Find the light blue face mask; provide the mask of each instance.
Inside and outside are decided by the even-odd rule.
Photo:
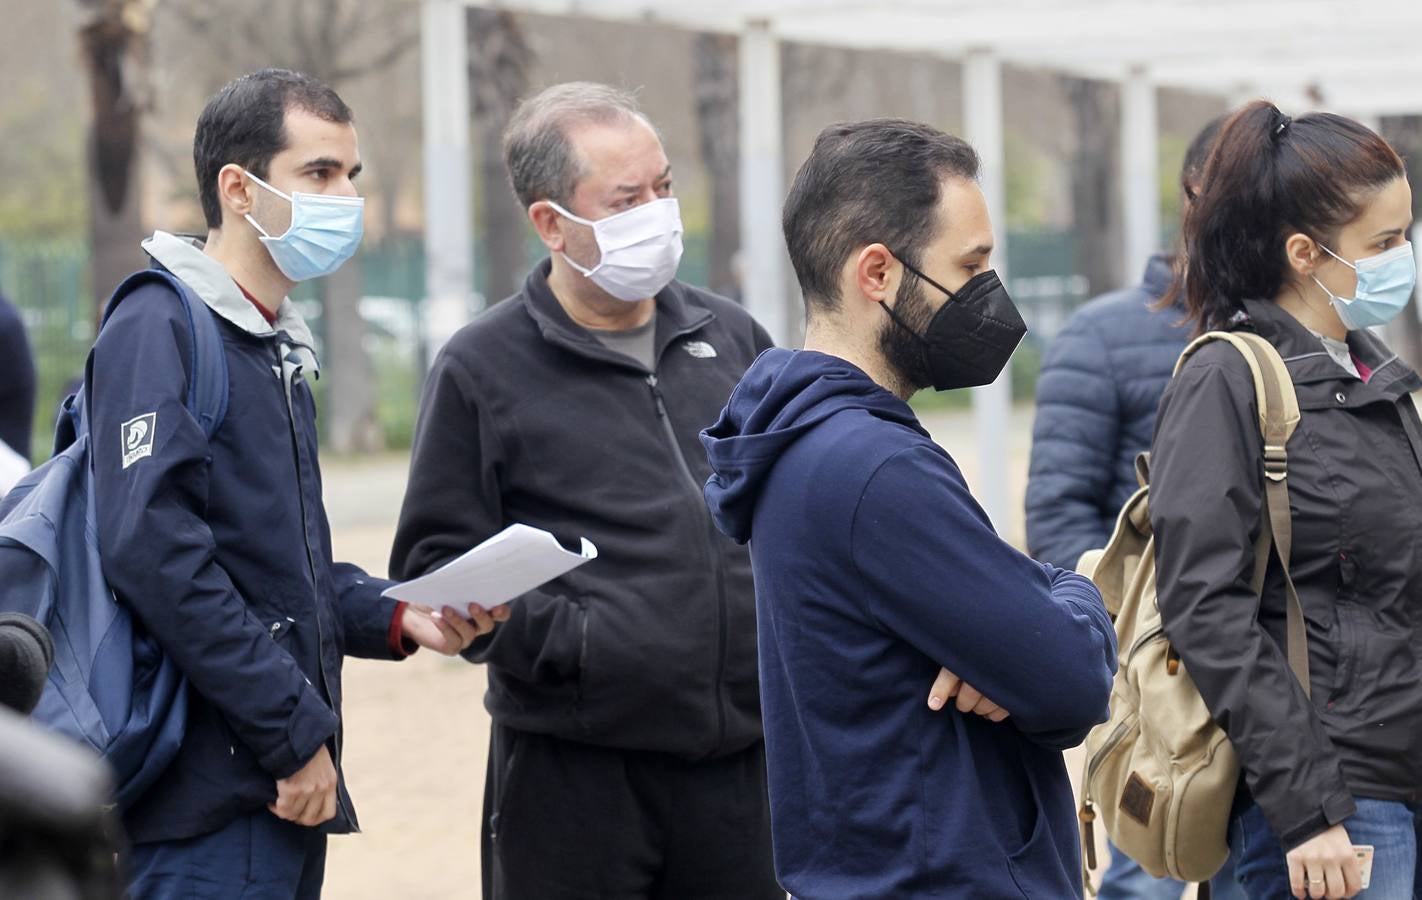
[[[1389,323],[1406,308],[1414,291],[1417,278],[1416,262],[1412,246],[1408,241],[1399,246],[1377,255],[1349,263],[1327,248],[1322,248],[1339,261],[1355,270],[1357,277],[1357,286],[1354,297],[1349,299],[1336,296],[1313,275],[1314,281],[1328,294],[1332,305],[1347,329],[1351,331]]]
[[[249,213],[245,218],[260,234],[276,265],[287,278],[298,282],[328,275],[340,268],[355,253],[363,236],[363,198],[296,192],[289,196],[247,172],[253,182],[289,202],[292,208],[291,222],[286,232],[277,237],[270,236]]]

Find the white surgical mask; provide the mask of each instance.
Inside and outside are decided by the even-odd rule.
[[[563,253],[566,262],[613,297],[626,302],[636,302],[653,296],[664,288],[675,276],[683,250],[683,228],[677,199],[668,197],[655,200],[614,215],[593,221],[578,217],[550,200],[549,205],[565,218],[592,228],[601,254],[599,262],[591,269],[583,267]]]
[[[287,278],[297,282],[328,275],[340,268],[357,250],[363,235],[363,198],[298,192],[288,195],[276,189],[251,173],[245,172],[253,182],[289,202],[292,208],[290,227],[281,235],[273,238],[249,214],[244,217],[261,235],[260,240],[268,249],[275,263]]]

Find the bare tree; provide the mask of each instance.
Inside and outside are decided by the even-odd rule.
[[[78,35],[90,91],[92,112],[88,143],[88,181],[91,260],[91,290],[94,297],[96,322],[105,298],[121,279],[143,263],[138,244],[142,236],[140,179],[137,159],[146,94],[145,81],[151,14],[155,0],[76,0],[80,20]]]
[[[310,74],[336,89],[386,72],[419,45],[419,6],[417,0],[385,0],[379,3],[343,0],[165,0],[165,7],[193,37],[212,50],[215,62],[228,72],[251,68],[253,63],[290,68]],[[322,281],[324,334],[326,446],[337,452],[367,452],[379,449],[383,438],[377,425],[373,371],[364,346],[366,331],[358,309],[364,285],[358,257]]]
[[[386,72],[419,44],[419,0],[383,0],[379,3],[356,0],[161,0],[164,12],[175,17],[226,72],[250,68],[254,61],[304,71],[335,87]]]
[[[738,45],[734,35],[699,33],[695,39],[695,102],[701,152],[708,176],[711,199],[710,286],[714,291],[740,299],[740,288],[733,271],[733,260],[739,248],[739,152]]]
[[[535,55],[517,16],[510,12],[476,7],[468,12],[468,49],[473,113],[479,156],[477,175],[479,181],[477,217],[482,227],[485,251],[483,274],[486,303],[493,304],[515,293],[521,285],[527,261],[527,242],[529,231],[525,212],[507,182],[502,151],[502,136],[517,103],[528,91]]]

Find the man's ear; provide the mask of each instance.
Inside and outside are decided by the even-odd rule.
[[[555,253],[565,251],[566,241],[562,231],[562,217],[553,207],[551,203],[545,200],[541,200],[529,205],[527,212],[528,218],[541,240],[550,251]]]
[[[217,192],[222,208],[235,214],[236,218],[240,219],[251,212],[253,203],[253,191],[259,189],[245,176],[242,167],[235,164],[227,164],[221,168],[217,176]]]
[[[850,280],[857,293],[871,302],[879,302],[892,298],[896,292],[899,281],[902,277],[902,265],[883,243],[874,243],[861,248],[850,260]]]
[[[1296,231],[1286,239],[1285,248],[1286,260],[1291,270],[1299,277],[1305,278],[1312,275],[1322,260],[1323,253],[1315,239]]]

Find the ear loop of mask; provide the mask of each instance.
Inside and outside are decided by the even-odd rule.
[[[270,185],[247,170],[243,169],[243,174],[257,184],[270,192],[275,194],[294,206],[293,198]],[[259,233],[263,237],[270,239],[275,239],[249,213],[243,216]]]
[[[1310,278],[1324,291],[1328,298],[1329,302],[1335,301],[1347,304],[1351,301],[1336,295],[1330,290],[1319,280],[1315,274],[1310,273]],[[1325,245],[1319,242],[1318,246],[1325,251],[1328,255],[1356,272],[1358,266],[1345,260],[1332,251]]]
[[[552,200],[547,200],[548,205],[563,217],[578,224],[592,228],[594,232],[594,238],[596,242],[596,223],[571,213]],[[564,260],[573,268],[585,277],[590,277],[601,268],[602,246],[598,243],[600,258],[598,265],[589,269],[576,262],[563,251],[559,251]]]
[[[878,300],[879,304],[888,315],[894,324],[914,337],[919,344],[926,349],[928,343],[926,337],[908,326],[888,304],[886,300]],[[955,298],[954,294],[943,287],[900,258],[899,261],[904,268],[916,277],[938,289],[948,295],[950,302]]]

